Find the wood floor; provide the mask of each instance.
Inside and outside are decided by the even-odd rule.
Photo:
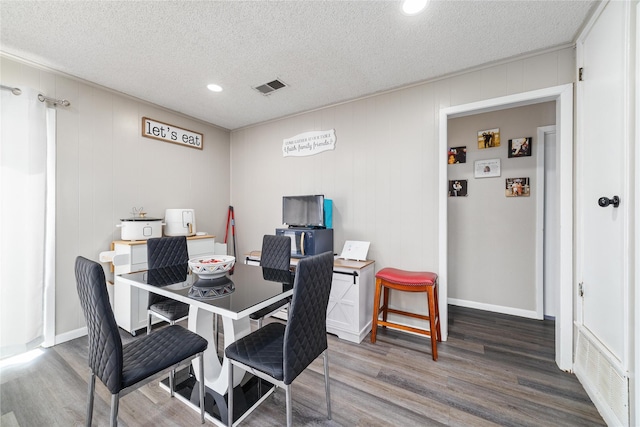
[[[429,345],[425,339],[396,331],[379,330],[377,344],[371,345],[368,337],[358,346],[329,335],[331,391],[333,419],[327,421],[321,357],[293,383],[294,426],[592,426],[605,424],[575,376],[559,370],[554,361],[554,326],[552,321],[536,321],[450,306],[449,340],[439,345],[439,360],[432,362]],[[45,350],[41,356],[29,363],[5,367],[0,370],[1,427],[64,426],[83,425],[87,390],[87,338],[83,337]],[[199,415],[159,387],[157,377],[138,388],[121,393],[119,426],[199,426]],[[243,422],[244,426],[280,426],[286,424],[284,391],[278,390]],[[97,380],[93,426],[108,425],[110,397],[107,389]],[[134,339],[122,331],[123,340]]]

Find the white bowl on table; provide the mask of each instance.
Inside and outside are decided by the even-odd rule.
[[[189,259],[188,264],[192,272],[196,274],[203,279],[211,279],[221,277],[228,273],[233,267],[235,263],[235,257],[227,255],[208,255]]]

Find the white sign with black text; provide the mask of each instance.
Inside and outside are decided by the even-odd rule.
[[[157,121],[144,117],[142,119],[142,136],[168,142],[179,144],[198,149],[203,149],[203,134],[180,128],[176,126]]]
[[[323,131],[312,131],[303,133],[290,138],[284,139],[282,149],[283,153],[283,157],[292,156],[307,156],[316,154],[321,152],[335,149],[336,138],[334,129]]]

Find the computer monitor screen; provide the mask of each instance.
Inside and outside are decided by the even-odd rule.
[[[283,202],[282,219],[283,223],[289,226],[300,227],[325,227],[324,216],[324,195],[304,195],[300,196],[283,196]]]

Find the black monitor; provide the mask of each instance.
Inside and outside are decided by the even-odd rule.
[[[283,199],[282,222],[290,227],[308,227],[325,228],[324,211],[324,195],[303,195],[299,196],[284,196]]]

